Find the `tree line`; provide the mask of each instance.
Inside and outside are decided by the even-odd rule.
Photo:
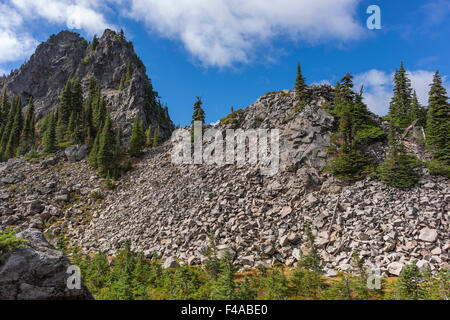
[[[339,119],[339,128],[333,137],[333,144],[329,151],[336,156],[328,168],[336,177],[346,180],[354,180],[359,179],[370,173],[385,183],[400,188],[407,188],[412,186],[418,181],[419,177],[414,168],[423,164],[412,155],[407,154],[400,135],[404,135],[405,129],[411,126],[419,127],[426,133],[420,141],[432,155],[432,160],[426,164],[430,170],[431,174],[442,175],[450,177],[450,106],[446,91],[442,84],[442,79],[437,70],[430,86],[428,108],[421,106],[402,62],[399,69],[395,71],[393,95],[390,105],[389,114],[382,119],[389,122],[389,132],[388,136],[389,148],[385,161],[376,167],[366,154],[367,147],[374,142],[383,141],[386,137],[386,133],[372,117],[363,101],[363,87],[359,92],[355,92],[351,74],[347,73],[341,80],[336,83],[334,95],[334,105],[328,111]],[[305,106],[308,101],[308,93],[304,78],[298,64],[296,81],[294,87],[296,99],[298,100],[297,106]]]

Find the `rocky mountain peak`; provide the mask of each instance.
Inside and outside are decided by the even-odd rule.
[[[146,68],[134,51],[132,43],[127,41],[123,35],[114,31],[107,29],[100,38],[95,37],[90,43],[76,33],[68,31],[62,31],[40,44],[30,59],[17,70],[8,75],[2,82],[10,96],[21,95],[23,107],[27,104],[29,99],[33,97],[36,110],[37,121],[57,107],[63,87],[70,77],[80,80],[86,97],[91,79],[95,80],[101,90],[102,95],[106,97],[113,121],[123,127],[125,137],[130,134],[133,120],[138,113],[145,124],[150,124],[155,128],[160,126],[160,131],[163,137],[168,137],[174,126],[166,110],[159,104],[157,95],[146,72]],[[130,69],[130,79],[120,88],[121,82],[125,82],[128,69]]]

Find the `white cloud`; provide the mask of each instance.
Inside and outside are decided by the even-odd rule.
[[[81,0],[11,0],[11,2],[20,13],[28,18],[34,19],[37,18],[42,18],[51,23],[64,24],[69,27],[74,27],[77,29],[82,29],[91,34],[104,32],[102,31],[109,26],[105,18],[98,8],[106,9],[100,6],[101,2],[97,0],[93,1]]]
[[[294,41],[305,41],[309,43],[314,43],[332,40],[345,41],[358,38],[364,30],[356,21],[354,14],[359,0],[296,0],[245,0],[130,0],[130,12],[123,10],[122,14],[143,22],[152,30],[163,36],[182,41],[187,50],[205,65],[222,67],[231,65],[236,62],[247,62],[258,45],[265,41],[270,40],[278,36],[288,36]]]
[[[379,115],[384,115],[388,113],[389,109],[389,105],[392,97],[394,72],[389,73],[382,71],[373,69],[366,72],[354,75],[354,80],[355,88],[359,90],[360,86],[364,84],[364,100],[371,111]],[[428,96],[433,77],[435,72],[424,70],[415,70],[413,71],[407,71],[408,76],[411,81],[411,85],[417,94],[420,104],[425,106],[428,105]],[[450,88],[450,83],[443,83],[448,88]],[[444,81],[447,79],[443,76]]]
[[[34,51],[39,42],[27,30],[31,30],[33,25],[41,23],[38,19],[42,19],[49,23],[63,25],[68,28],[81,29],[91,34],[98,33],[102,33],[104,29],[110,26],[101,12],[107,10],[100,0],[90,1],[84,0],[10,0],[0,4],[0,63],[20,61],[22,59],[28,58]]]

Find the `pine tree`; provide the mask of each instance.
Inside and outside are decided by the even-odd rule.
[[[4,88],[2,98],[0,105],[0,127],[5,126],[7,121],[7,117],[10,109],[10,105],[6,91]]]
[[[119,91],[123,91],[124,87],[125,80],[125,76],[123,75],[122,75],[119,86]]]
[[[128,150],[129,155],[134,156],[138,156],[142,153],[142,149],[144,148],[145,141],[142,136],[141,130],[142,130],[141,124],[138,114],[135,118],[133,125],[131,138]]]
[[[334,107],[334,114],[340,115],[344,110],[346,105],[352,105],[354,101],[355,97],[355,93],[353,91],[353,84],[352,80],[353,76],[348,72],[335,86]]]
[[[154,133],[152,145],[154,147],[156,147],[160,145],[162,141],[162,138],[160,134],[160,127],[158,126]]]
[[[442,85],[442,80],[438,70],[434,76],[433,82],[429,94],[429,109],[427,118],[426,133],[426,141],[427,149],[432,152],[434,161],[436,160],[446,165],[450,165],[450,105],[448,101],[447,93],[445,89]]]
[[[399,130],[403,130],[408,127],[411,122],[412,97],[412,93],[411,82],[407,76],[406,71],[403,66],[403,62],[401,62],[400,68],[395,72],[394,81],[394,94],[391,101],[390,106],[389,115],[392,121],[392,124]]]
[[[131,62],[128,62],[126,74],[126,83],[129,83],[131,80],[132,75],[132,71]]]
[[[379,166],[377,175],[383,183],[399,188],[409,188],[416,184],[419,178],[418,174],[414,172],[414,164],[410,156],[407,155],[402,142],[397,139],[395,126],[391,123],[389,130],[389,149],[386,160]]]
[[[114,160],[114,166],[112,176],[114,179],[118,179],[120,175],[120,168],[122,152],[122,130],[120,126],[117,131],[115,141],[113,158]]]
[[[50,117],[50,122],[46,130],[45,134],[44,143],[44,147],[43,151],[48,154],[53,153],[57,151],[56,130],[56,121],[54,113],[52,113]]]
[[[192,123],[195,121],[201,121],[202,124],[206,123],[205,122],[205,113],[202,107],[202,103],[203,105],[201,98],[197,96],[197,100],[194,104],[194,110],[192,118]]]
[[[109,115],[106,118],[104,126],[100,137],[98,149],[97,160],[98,168],[100,172],[106,176],[113,167],[114,163],[113,158],[114,134],[112,128],[111,121]]]
[[[295,96],[298,101],[299,104],[303,106],[306,104],[307,92],[307,86],[305,82],[305,80],[301,72],[300,62],[299,64],[298,62],[297,70],[297,74],[296,81],[294,86]]]
[[[88,165],[94,168],[97,168],[98,166],[97,157],[99,148],[100,134],[101,133],[97,133],[92,147],[88,158]]]
[[[33,98],[31,97],[29,101],[27,110],[26,112],[25,121],[21,135],[20,148],[19,154],[21,155],[31,150],[34,145],[35,141],[35,129],[34,125],[35,120]]]
[[[152,146],[152,141],[153,143],[152,136],[152,127],[153,126],[149,125],[145,133],[145,144],[147,147]]]
[[[426,111],[420,104],[417,97],[416,91],[414,90],[412,101],[411,120],[412,121],[418,120],[417,121],[418,126],[426,127]]]
[[[21,109],[21,100],[19,96],[16,102],[15,114],[13,124],[9,136],[5,151],[5,155],[7,159],[11,158],[16,156],[16,152],[20,142],[20,138],[23,127],[24,120],[23,119],[23,115]]]

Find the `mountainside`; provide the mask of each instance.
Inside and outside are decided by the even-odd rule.
[[[448,178],[431,176],[423,169],[421,180],[411,189],[401,190],[387,186],[370,177],[355,183],[340,182],[324,170],[331,156],[328,150],[338,122],[326,110],[333,102],[333,88],[329,86],[313,86],[308,89],[311,100],[304,108],[297,108],[293,92],[288,90],[268,93],[246,109],[235,111],[214,127],[219,130],[236,129],[278,128],[280,132],[280,170],[273,176],[260,175],[259,164],[231,165],[176,165],[172,162],[173,142],[168,141],[161,146],[147,150],[143,157],[133,163],[133,169],[121,178],[116,189],[110,191],[103,186],[104,179],[100,178],[87,166],[86,161],[68,162],[64,151],[40,163],[28,163],[21,159],[12,159],[0,167],[0,197],[3,201],[0,216],[2,225],[13,225],[23,228],[30,225],[45,231],[52,238],[64,233],[71,245],[78,245],[85,253],[102,250],[111,255],[121,247],[126,239],[130,239],[133,247],[144,251],[149,258],[155,253],[164,260],[172,258],[187,260],[191,264],[200,264],[205,258],[210,231],[214,231],[220,253],[228,248],[237,265],[248,267],[279,262],[292,266],[305,248],[304,229],[310,223],[328,275],[335,275],[338,270],[348,270],[354,248],[367,261],[381,268],[382,273],[398,275],[404,265],[415,260],[422,268],[429,264],[433,270],[448,266],[450,243],[449,233],[450,187]],[[377,142],[367,151],[376,162],[383,158],[387,142]]]
[[[61,93],[69,77],[80,78],[86,100],[89,84],[91,79],[95,80],[101,90],[101,94],[107,98],[107,106],[115,123],[122,125],[125,136],[129,136],[135,115],[138,114],[146,126],[151,124],[153,128],[160,126],[160,134],[167,139],[174,127],[168,115],[167,110],[158,105],[157,94],[153,89],[151,82],[146,73],[146,68],[135,53],[131,42],[127,42],[122,35],[107,29],[100,38],[95,38],[90,44],[77,33],[63,31],[50,37],[48,41],[40,44],[29,60],[17,70],[13,72],[3,80],[3,88],[6,88],[9,96],[20,95],[22,99],[22,107],[26,106],[30,97],[33,97],[37,120],[56,108],[59,103]],[[130,68],[130,77],[125,84],[123,90],[120,90],[121,83],[127,76],[128,65]]]

